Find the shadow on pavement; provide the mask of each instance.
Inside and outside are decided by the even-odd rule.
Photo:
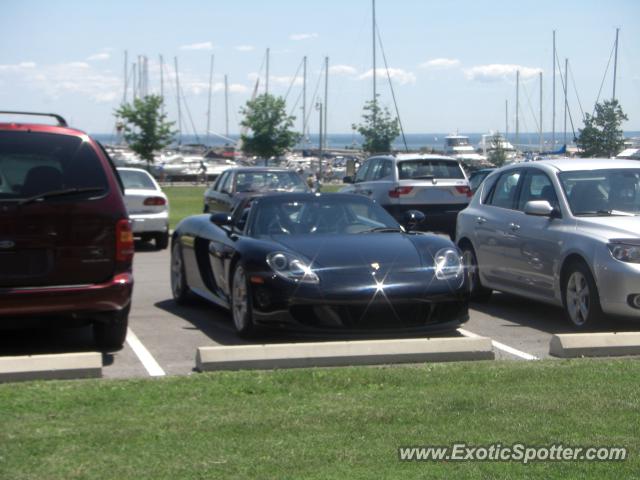
[[[0,335],[0,356],[16,356],[97,351],[93,338],[92,328],[88,326],[80,328],[36,328],[3,330]],[[113,356],[108,353],[103,353],[103,364],[106,365],[113,362]]]

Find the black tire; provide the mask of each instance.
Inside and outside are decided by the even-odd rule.
[[[205,204],[203,209],[203,213],[209,213],[210,209],[209,211],[209,205],[207,204]]]
[[[583,261],[575,261],[567,267],[562,279],[562,297],[565,314],[569,321],[575,329],[583,331],[590,329],[603,319],[604,315],[600,306],[599,295],[596,284],[589,268]]]
[[[231,298],[230,307],[234,326],[238,335],[243,338],[251,338],[256,336],[256,328],[253,321],[252,312],[252,305],[251,288],[242,265],[237,263],[233,273],[231,285]]]
[[[158,250],[163,250],[167,248],[169,244],[169,234],[167,230],[166,232],[162,232],[157,234],[155,234],[155,245]]]
[[[128,319],[130,306],[120,311],[111,313],[106,321],[95,322],[93,326],[95,345],[101,350],[120,350],[123,346],[126,338],[128,326]]]
[[[472,246],[466,243],[464,243],[461,248],[463,255],[463,260],[467,277],[466,280],[468,287],[471,301],[482,303],[487,302],[490,298],[492,294],[492,290],[483,286],[480,279],[477,258],[474,250]]]
[[[170,265],[170,281],[173,299],[180,305],[187,303],[190,297],[190,290],[188,286],[185,271],[182,250],[179,241],[175,241],[172,247]]]

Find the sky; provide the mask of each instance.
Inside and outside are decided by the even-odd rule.
[[[164,59],[163,75],[166,110],[170,120],[178,120],[174,62],[177,57],[180,84],[183,92],[182,132],[204,135],[207,127],[210,63],[214,55],[210,129],[212,134],[225,134],[224,76],[228,78],[229,133],[239,132],[240,110],[251,96],[258,77],[260,94],[265,91],[265,51],[269,47],[269,93],[286,97],[288,112],[296,117],[296,129],[302,129],[302,57],[307,56],[307,131],[318,132],[319,112],[313,107],[324,100],[324,61],[329,56],[327,127],[328,133],[351,133],[353,124],[361,121],[363,104],[372,98],[372,0],[234,0],[128,1],[25,0],[0,0],[0,27],[4,40],[0,45],[0,110],[51,111],[65,116],[71,125],[91,133],[113,133],[115,122],[113,112],[124,99],[124,51],[128,51],[128,76],[139,55],[148,57],[148,91],[160,93],[160,54]],[[569,58],[568,104],[576,130],[582,126],[582,112],[591,112],[601,89],[600,100],[611,98],[613,86],[612,51],[616,29],[620,27],[616,95],[629,119],[622,127],[628,131],[640,131],[640,0],[510,0],[476,1],[376,0],[376,21],[382,44],[377,43],[377,87],[381,104],[395,111],[388,76],[395,92],[400,118],[406,133],[486,132],[492,130],[515,131],[516,71],[520,71],[520,108],[518,117],[520,132],[537,132],[540,113],[540,71],[542,75],[542,130],[552,131],[552,31],[556,31],[557,54],[562,68]],[[556,132],[562,131],[564,118],[562,86],[559,71],[556,76]],[[126,99],[130,101],[133,94],[130,81]]]

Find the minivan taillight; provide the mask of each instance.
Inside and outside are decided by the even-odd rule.
[[[389,197],[394,198],[398,198],[402,195],[406,195],[410,193],[413,189],[413,187],[408,186],[405,186],[401,187],[397,187],[394,189],[389,191],[388,193]]]
[[[132,260],[134,252],[134,238],[130,221],[127,219],[120,219],[116,225],[116,260],[120,262],[127,262]]]
[[[457,186],[455,187],[457,191],[457,192],[461,194],[465,194],[468,197],[472,197],[473,195],[473,193],[470,187],[468,186]]]
[[[166,204],[166,200],[162,197],[149,197],[144,200],[143,204],[146,206],[162,206]]]

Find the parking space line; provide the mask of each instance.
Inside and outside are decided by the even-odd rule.
[[[151,377],[152,376],[166,376],[165,372],[146,348],[130,328],[128,330],[126,341],[132,349],[139,359]]]
[[[539,357],[530,354],[519,350],[492,339],[492,343],[493,347],[497,349],[526,360],[539,360]],[[459,327],[458,332],[464,336],[469,337],[478,337],[479,335]]]

